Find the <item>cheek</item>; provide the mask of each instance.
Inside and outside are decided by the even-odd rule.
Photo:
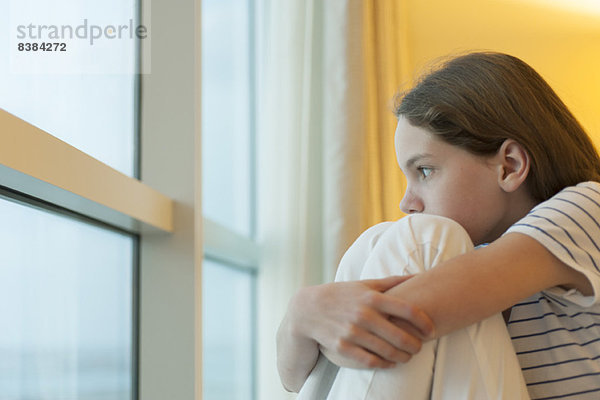
[[[436,206],[439,211],[450,215],[445,215],[446,216],[451,217],[451,215],[460,214],[464,207],[466,202],[470,200],[472,188],[461,175],[455,176],[450,175],[448,176],[444,176],[439,185],[437,186],[435,194],[431,196],[432,201]]]
[[[462,180],[457,180],[445,187],[444,193],[439,196],[437,201],[431,204],[431,213],[452,219],[460,224],[469,234],[473,241],[477,241],[477,239],[485,229],[485,225],[492,208],[496,206],[485,193],[474,186],[472,181],[466,179]]]
[[[470,233],[480,230],[479,225],[485,221],[487,213],[497,206],[494,202],[491,193],[493,187],[489,172],[478,165],[477,168],[457,168],[448,173],[438,177],[435,186],[429,186],[424,196],[426,200],[426,213],[443,216],[454,220],[459,223]]]
[[[477,244],[482,240],[479,240],[483,237],[486,230],[484,222],[482,225],[482,218],[486,219],[486,214],[475,204],[468,204],[464,202],[454,202],[445,205],[445,208],[438,214],[453,220],[462,226],[466,231],[473,242]]]
[[[464,207],[463,196],[459,196],[456,186],[448,186],[446,187],[441,187],[433,193],[428,193],[426,205],[426,213],[446,217],[456,221],[464,219]]]
[[[471,215],[469,208],[462,199],[450,196],[444,203],[439,206],[440,213],[444,216],[452,219],[462,224],[463,221],[467,221]]]
[[[456,205],[452,210],[456,221],[463,226],[475,244],[480,244],[489,234],[489,232],[494,230],[498,221],[498,217],[502,211],[502,205],[498,202],[498,198],[490,195],[491,194],[480,191],[464,198],[460,205]]]

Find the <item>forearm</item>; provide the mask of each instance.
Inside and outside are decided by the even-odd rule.
[[[297,309],[298,303],[303,292],[301,290],[291,301],[288,311],[277,332],[277,366],[281,381],[286,390],[293,392],[298,392],[304,383],[307,377],[317,361],[319,354],[318,343],[301,332],[299,322],[295,316]]]
[[[387,292],[422,309],[434,321],[436,338],[486,318],[507,308],[541,290],[560,285],[577,288],[583,292],[589,291],[589,283],[583,276],[562,263],[534,240],[523,235],[511,234],[497,240],[487,247],[451,259]]]

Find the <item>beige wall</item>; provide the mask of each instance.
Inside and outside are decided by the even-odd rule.
[[[551,85],[568,105],[600,148],[600,2],[595,8],[568,5],[575,2],[540,1],[528,0],[513,1],[467,0],[408,0],[410,64],[414,73],[431,59],[451,53],[474,49],[486,49],[506,52],[523,59],[535,68]]]
[[[437,58],[473,50],[491,50],[504,52],[517,56],[531,65],[545,78],[576,116],[600,149],[600,2],[593,0],[566,1],[559,0],[374,0],[365,4],[365,30],[364,45],[367,69],[366,87],[367,99],[366,119],[370,122],[366,128],[367,156],[364,168],[366,185],[363,202],[364,228],[384,220],[395,220],[403,215],[398,207],[405,187],[404,179],[396,164],[394,149],[390,144],[395,130],[395,120],[390,112],[390,101],[399,87],[406,89],[423,68]]]

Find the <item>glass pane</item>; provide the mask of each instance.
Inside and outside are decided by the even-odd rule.
[[[244,235],[250,235],[251,229],[250,215],[251,199],[251,129],[250,106],[250,74],[249,11],[248,0],[204,0],[202,4],[202,76],[203,202],[204,216],[222,224]]]
[[[0,0],[6,12],[0,13],[0,54],[9,55],[0,59],[0,107],[130,176],[134,173],[135,90],[136,54],[135,40],[126,35],[137,20],[135,0],[108,0],[100,2],[93,0]],[[19,51],[17,46],[28,44],[56,43],[66,45],[65,51]],[[122,38],[107,39],[105,35],[109,26],[128,26],[121,30]],[[92,29],[95,37],[99,29],[103,29],[103,35],[91,43]]]
[[[220,263],[204,259],[203,267],[203,398],[213,400],[247,400],[253,398],[253,372],[254,368],[253,353],[254,327],[253,322],[254,298],[254,275],[248,272],[232,268]]]
[[[132,387],[132,282],[133,238],[54,214],[0,199],[0,214],[2,218],[0,229],[0,314],[3,318],[0,333],[0,399],[11,400],[49,399],[56,400],[78,399],[85,400],[131,399]]]

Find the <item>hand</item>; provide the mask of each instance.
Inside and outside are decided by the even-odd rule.
[[[398,362],[405,362],[420,350],[422,341],[432,336],[433,324],[430,318],[423,312],[398,298],[382,293],[410,278],[406,276],[384,278],[384,279],[334,283],[310,287],[301,290],[294,298],[290,310],[295,316],[295,326],[298,333],[319,343],[321,351],[334,363],[341,366],[355,368],[391,368]]]

